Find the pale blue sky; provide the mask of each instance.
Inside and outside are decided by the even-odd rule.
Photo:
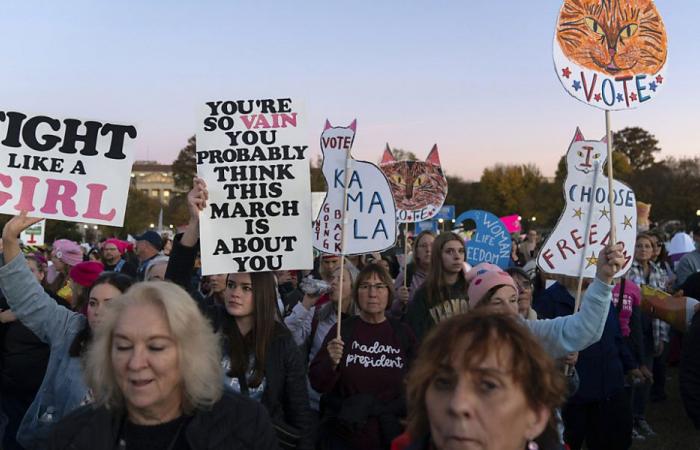
[[[309,139],[315,153],[325,117],[338,126],[359,119],[353,154],[358,158],[378,161],[385,143],[411,150],[423,158],[436,141],[447,173],[477,180],[484,167],[497,163],[537,163],[547,176],[553,175],[558,158],[563,155],[578,124],[586,135],[597,139],[604,134],[604,113],[570,98],[557,81],[552,62],[552,38],[560,1],[490,1],[378,2],[283,1],[253,2],[223,1],[66,1],[5,2],[0,19],[0,46],[3,58],[1,76],[2,108],[136,123],[141,134],[136,156],[170,163],[195,129],[198,103],[209,100],[281,95],[304,99],[310,120]],[[697,155],[700,141],[698,75],[700,71],[700,35],[697,31],[700,3],[693,0],[658,0],[657,5],[663,15],[669,38],[668,82],[662,94],[637,110],[612,113],[613,129],[636,124],[656,134],[666,155]]]

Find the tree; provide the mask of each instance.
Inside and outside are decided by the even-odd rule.
[[[408,160],[414,161],[417,160],[417,156],[412,152],[397,148],[392,148],[391,151],[394,157],[397,161]]]
[[[658,140],[651,134],[645,130],[639,127],[627,127],[613,134],[613,144],[615,151],[625,154],[629,159],[631,165],[634,170],[643,170],[652,166],[655,162],[655,158],[654,154],[662,151],[658,146]]]
[[[183,148],[180,151],[172,166],[173,175],[175,186],[189,191],[192,187],[192,181],[197,172],[196,163],[196,136],[193,136],[188,139],[187,145]]]

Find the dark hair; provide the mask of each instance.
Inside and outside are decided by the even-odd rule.
[[[356,278],[353,290],[353,300],[359,311],[359,305],[358,301],[359,295],[359,286],[374,274],[385,284],[387,285],[388,295],[387,305],[385,310],[391,309],[390,308],[394,298],[393,282],[389,274],[383,266],[375,262],[371,262],[364,267],[359,273]]]
[[[134,284],[134,279],[127,275],[116,272],[103,272],[95,281],[90,288],[82,288],[81,297],[85,297],[83,305],[87,303],[91,290],[96,286],[106,284],[110,285],[123,293]],[[69,357],[80,357],[85,350],[92,337],[92,329],[87,323],[84,328],[76,335],[69,349]]]
[[[409,409],[407,430],[411,436],[422,436],[428,433],[430,426],[426,403],[426,392],[441,368],[446,365],[451,367],[454,360],[460,361],[457,370],[470,370],[476,367],[490,354],[504,348],[510,350],[509,369],[515,382],[521,388],[530,409],[545,407],[550,411],[564,403],[566,392],[566,385],[563,375],[557,370],[553,361],[530,331],[515,316],[496,313],[487,309],[478,309],[468,313],[455,316],[442,322],[431,331],[422,344],[407,379],[407,400]],[[553,414],[549,425],[555,421]]]
[[[449,298],[449,286],[446,285],[444,278],[444,273],[442,261],[442,249],[448,242],[457,241],[464,245],[464,241],[460,236],[453,232],[444,232],[437,236],[433,243],[431,251],[431,265],[424,284],[427,293],[428,307],[432,307]],[[467,285],[463,274],[459,274],[458,283],[461,283],[466,298]]]
[[[246,376],[251,354],[255,357],[252,377],[248,381],[249,386],[254,387],[259,386],[265,375],[265,365],[267,353],[275,336],[285,327],[281,323],[280,313],[277,304],[276,284],[273,272],[249,273],[251,279],[253,298],[253,328],[246,336],[242,336],[234,318],[226,313],[222,326],[223,332],[228,341],[228,354],[230,358],[230,369],[227,376],[242,378]],[[227,289],[229,277],[233,274],[228,274],[227,279]]]
[[[417,250],[421,240],[425,237],[427,236],[431,236],[435,239],[435,234],[430,230],[424,230],[417,235],[414,241],[413,247],[414,249],[414,261],[418,266],[417,254]],[[430,263],[430,261],[427,262]]]

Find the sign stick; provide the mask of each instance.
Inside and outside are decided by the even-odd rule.
[[[614,206],[613,177],[613,137],[610,125],[610,111],[606,109],[605,114],[606,131],[607,143],[607,159],[608,165],[607,169],[608,175],[609,204],[610,210],[610,244],[617,244],[615,222]]]
[[[342,304],[343,298],[343,286],[345,253],[345,237],[346,227],[348,219],[347,215],[348,199],[348,187],[350,182],[352,169],[352,160],[350,156],[350,151],[349,147],[346,151],[345,168],[345,174],[343,194],[343,201],[341,235],[341,240],[340,245],[341,253],[339,287],[339,296],[337,310],[337,333],[336,338],[341,339]]]
[[[407,277],[408,243],[408,222],[404,223],[404,254],[403,269],[404,277],[403,284],[406,289],[407,285]]]
[[[589,205],[586,227],[584,237],[584,245],[583,252],[581,257],[580,266],[577,289],[575,300],[575,312],[577,312],[580,308],[582,289],[582,285],[584,277],[584,266],[586,263],[586,256],[589,245],[589,236],[592,220],[594,202],[592,199]],[[598,177],[598,162],[594,162],[594,175],[593,179],[592,192],[596,192]]]

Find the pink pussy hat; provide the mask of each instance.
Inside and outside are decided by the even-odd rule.
[[[498,271],[492,271],[484,270],[473,278],[469,285],[468,292],[468,301],[470,309],[475,308],[484,298],[487,293],[493,288],[497,286],[509,286],[513,288],[517,294],[518,288],[511,276],[504,272],[499,267]]]

